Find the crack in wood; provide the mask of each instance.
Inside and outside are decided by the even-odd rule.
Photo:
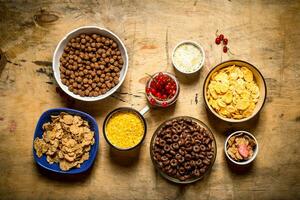
[[[165,45],[166,56],[167,62],[167,69],[169,65],[169,41],[168,30],[168,26],[166,30]]]
[[[32,63],[33,63],[40,66],[52,66],[52,62],[48,61],[44,61],[36,60],[37,61],[32,61]]]
[[[115,95],[111,95],[111,97],[120,101],[123,102],[127,103],[128,102],[123,99]]]
[[[116,92],[117,94],[122,95],[129,95],[135,97],[141,98],[142,96],[134,94],[127,92]]]
[[[53,79],[53,74],[52,70],[46,67],[44,67],[37,69],[36,72],[42,74],[46,74],[44,75],[48,76],[49,79]]]
[[[6,62],[12,64],[16,66],[21,66],[21,65],[17,63],[6,59]]]
[[[195,99],[194,99],[196,104],[198,104],[198,93],[195,94]]]
[[[5,56],[4,52],[2,52],[1,48],[0,50],[0,75],[1,75],[4,68],[7,62],[6,56]]]
[[[38,73],[43,74],[44,74],[52,81],[47,81],[44,83],[51,84],[52,86],[53,82],[53,76],[54,76],[51,66],[52,66],[52,62],[48,61],[44,61],[36,60],[37,61],[33,61],[31,62],[39,66],[43,66],[35,71]]]

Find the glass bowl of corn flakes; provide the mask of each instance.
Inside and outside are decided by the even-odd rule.
[[[117,150],[122,151],[128,151],[140,146],[144,139],[146,134],[147,128],[146,121],[143,116],[140,112],[132,108],[126,107],[120,107],[110,112],[105,119],[103,125],[103,134],[105,139],[110,146]]]
[[[229,122],[243,122],[249,120],[259,113],[265,103],[267,90],[264,78],[258,69],[249,63],[241,60],[228,60],[230,61],[223,62],[211,69],[206,78],[203,87],[203,95],[206,106],[210,112],[220,119]]]
[[[259,150],[258,143],[254,135],[246,131],[236,131],[228,136],[225,142],[224,148],[225,154],[228,160],[237,165],[247,165],[251,163],[256,157],[258,153]]]

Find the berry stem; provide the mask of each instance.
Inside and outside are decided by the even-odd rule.
[[[153,80],[157,83],[158,83],[156,79],[155,80],[154,76],[147,73],[145,74],[147,75]]]
[[[218,28],[215,33],[216,37],[218,37]]]
[[[232,51],[231,52],[229,47],[228,49],[228,53],[232,55],[235,55]]]

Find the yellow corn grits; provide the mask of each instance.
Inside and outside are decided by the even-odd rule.
[[[143,136],[144,132],[144,125],[142,121],[138,115],[132,112],[118,112],[113,115],[109,120],[106,127],[106,135],[109,141],[115,146],[121,148],[129,148],[134,146],[140,142]]]

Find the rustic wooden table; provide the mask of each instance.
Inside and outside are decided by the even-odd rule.
[[[0,199],[173,199],[300,199],[300,156],[299,152],[300,128],[300,87],[299,83],[300,67],[300,2],[296,0],[283,1],[277,0],[268,0],[252,1],[247,0],[209,1],[154,1],[150,0],[146,1],[70,1],[47,0],[39,1],[6,1],[0,0],[0,47],[2,51],[0,65],[0,134]],[[100,128],[107,113],[113,109],[122,106],[129,106],[139,109],[145,106],[146,100],[143,93],[147,75],[159,71],[169,71],[176,74],[181,84],[181,93],[175,106],[164,110],[151,110],[146,116],[148,127],[148,133],[139,154],[122,155],[110,150],[102,136],[98,155],[94,166],[88,173],[76,176],[62,177],[40,170],[33,161],[32,150],[33,133],[38,119],[42,112],[50,108],[61,107],[75,108],[89,113],[96,118]],[[68,32],[83,25],[95,25],[110,29],[120,36],[125,43],[129,53],[129,70],[125,81],[120,91],[106,100],[93,103],[84,103],[61,97],[57,92],[51,69],[53,52],[59,40]],[[200,119],[208,124],[216,136],[218,149],[217,159],[210,175],[203,180],[191,185],[182,186],[170,183],[161,177],[154,169],[149,156],[149,141],[156,127],[166,119],[181,115],[189,115]],[[210,68],[221,62],[230,59],[240,59],[248,61],[258,67],[266,79],[268,91],[267,101],[259,116],[250,122],[235,125],[221,122],[208,114],[204,105],[202,93],[202,84]],[[260,152],[254,164],[246,169],[236,169],[227,164],[223,151],[223,144],[227,134],[238,129],[248,130],[256,135],[260,145]],[[205,66],[198,75],[189,77],[176,73],[171,64],[171,55],[173,47],[179,42],[186,39],[194,40],[204,45],[206,56]],[[214,41],[217,28],[229,38],[228,46],[233,54],[223,54],[220,46],[215,45]]]

